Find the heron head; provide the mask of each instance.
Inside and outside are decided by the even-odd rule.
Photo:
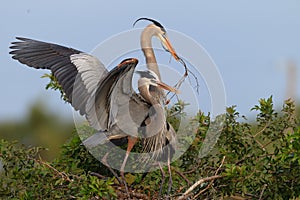
[[[162,89],[170,91],[170,92],[179,93],[179,91],[175,88],[166,84],[166,83],[161,82],[158,77],[153,71],[149,70],[145,71],[136,71],[141,77],[138,81],[138,86],[141,91],[141,89],[142,87],[147,88],[148,92],[150,86],[158,87]]]
[[[162,45],[164,49],[172,55],[176,61],[180,60],[180,58],[175,51],[175,50],[171,44],[168,38],[166,29],[157,21],[153,19],[147,18],[139,18],[134,22],[133,27],[138,21],[142,20],[146,20],[152,22],[152,24],[148,25],[147,28],[152,30],[152,34],[158,38],[161,42]]]

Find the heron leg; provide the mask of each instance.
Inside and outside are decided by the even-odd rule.
[[[168,161],[167,161],[169,176],[168,191],[167,195],[169,196],[169,195],[171,191],[172,184],[173,184],[171,171],[170,158],[170,156],[168,156]]]
[[[162,175],[162,179],[160,187],[158,199],[160,199],[162,192],[163,185],[165,181],[165,173],[160,163],[158,161],[158,165],[160,169]]]
[[[128,139],[128,144],[126,152],[125,157],[121,166],[120,170],[121,176],[123,180],[123,181],[127,194],[129,194],[128,189],[125,178],[124,173],[125,166],[130,153],[137,140],[137,139],[138,138],[134,137],[129,136]]]
[[[116,178],[121,185],[122,182],[117,174],[110,166],[107,162],[107,158],[109,153],[108,151],[103,157],[101,161],[102,161],[102,162],[110,171]]]

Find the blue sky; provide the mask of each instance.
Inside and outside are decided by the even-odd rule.
[[[56,43],[68,46],[84,51],[89,52],[100,42],[115,34],[132,28],[132,24],[137,18],[147,16],[158,20],[167,28],[179,31],[191,37],[206,49],[218,67],[224,82],[227,96],[227,105],[237,105],[239,110],[242,114],[249,115],[251,107],[255,105],[259,98],[273,96],[276,105],[281,106],[285,98],[286,76],[285,62],[292,59],[298,66],[297,77],[300,78],[300,1],[289,1],[204,1],[98,1],[94,0],[84,1],[18,1],[14,0],[2,2],[0,9],[0,23],[1,27],[0,48],[1,63],[0,72],[0,86],[1,94],[0,120],[20,118],[25,115],[29,105],[33,103],[38,99],[45,101],[52,111],[56,111],[67,117],[72,117],[71,107],[61,101],[58,93],[53,91],[45,91],[44,87],[48,81],[40,78],[44,72],[30,69],[11,59],[8,47],[10,42],[14,40],[14,36],[22,36]],[[299,100],[300,83],[298,79],[297,86],[297,96]]]

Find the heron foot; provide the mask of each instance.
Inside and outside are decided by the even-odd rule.
[[[122,183],[122,181],[117,174],[110,166],[107,162],[107,157],[109,153],[106,153],[103,157],[101,161],[102,161],[102,162],[110,171],[118,181],[121,185]]]
[[[172,179],[172,175],[170,163],[170,161],[168,158],[168,166],[169,178],[168,187],[167,196],[171,195],[170,194],[173,182]]]
[[[120,172],[122,178],[122,182],[125,188],[125,190],[127,194],[127,195],[130,199],[130,194],[128,188],[124,174],[124,173],[122,170],[121,173]]]
[[[159,200],[161,197],[163,185],[165,181],[165,173],[160,163],[158,163],[158,165],[160,169],[162,176],[162,178],[159,192],[158,197]]]

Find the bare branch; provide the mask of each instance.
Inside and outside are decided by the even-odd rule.
[[[220,175],[214,175],[214,176],[203,178],[199,180],[190,187],[183,195],[178,198],[178,200],[182,200],[183,199],[192,191],[199,185],[205,182],[217,179],[224,177]]]
[[[191,183],[188,179],[184,174],[177,170],[173,167],[171,166],[172,169],[186,181],[188,185],[191,185]]]
[[[55,168],[46,162],[44,161],[40,158],[41,159],[37,159],[29,157],[28,158],[32,160],[33,160],[38,163],[47,167],[52,170],[62,178],[65,180],[69,181],[69,182],[71,181],[67,174],[65,172],[61,172],[59,171]]]
[[[262,190],[260,194],[259,200],[261,200],[263,196],[263,194],[267,186],[267,184],[264,184]]]
[[[265,131],[265,129],[269,126],[271,122],[267,122],[269,123],[265,123],[267,124],[259,131],[254,135],[253,134],[253,138],[257,137],[258,135]]]
[[[214,179],[212,180],[211,181],[207,187],[202,190],[196,195],[195,195],[194,199],[196,199],[199,195],[203,193],[211,187],[214,181]],[[225,160],[226,156],[223,156],[223,158],[220,165],[216,171],[215,174],[216,176],[219,172],[219,171],[223,165]]]
[[[220,165],[216,171],[214,176],[203,178],[199,180],[195,183],[182,195],[177,199],[179,200],[183,199],[199,185],[205,182],[210,181],[211,181],[209,185],[204,189],[199,192],[195,197],[199,196],[200,194],[204,192],[209,188],[210,188],[213,183],[214,180],[217,179],[224,177],[216,174],[220,173],[219,172],[224,163],[226,156],[223,156],[223,158]]]

